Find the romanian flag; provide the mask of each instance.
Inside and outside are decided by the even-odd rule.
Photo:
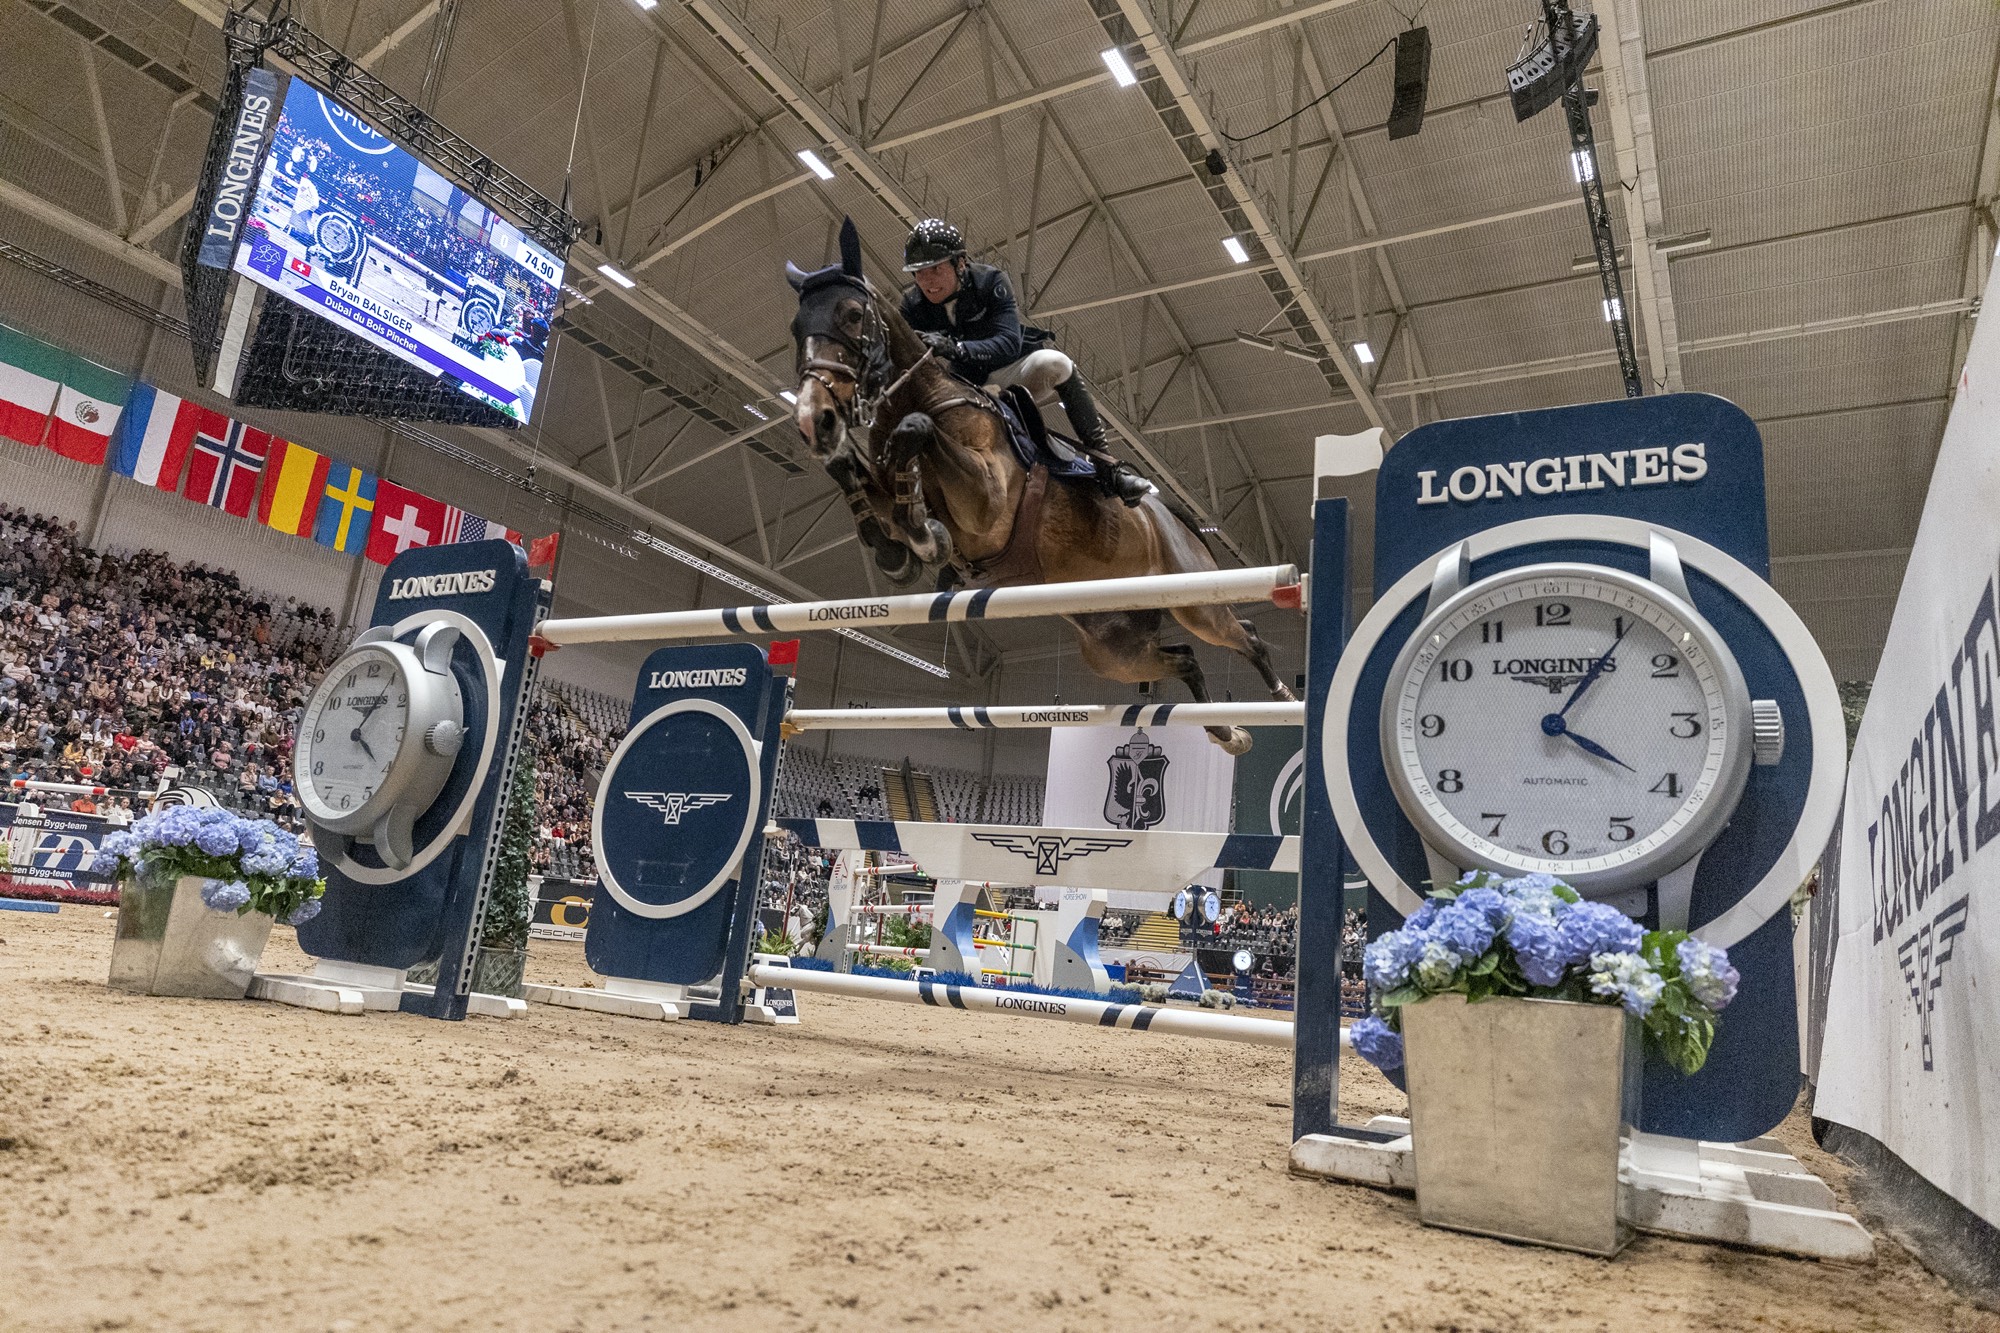
[[[320,544],[344,553],[362,553],[367,546],[377,491],[377,478],[361,468],[342,463],[332,463],[318,505],[313,537]]]
[[[331,469],[331,459],[291,441],[274,439],[264,467],[264,481],[257,508],[257,518],[268,527],[300,537],[311,538],[315,535],[316,521]]]
[[[28,445],[44,444],[66,458],[101,466],[132,382],[111,371],[12,330],[0,326],[0,435]]]

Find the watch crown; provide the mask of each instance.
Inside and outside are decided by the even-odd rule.
[[[1780,707],[1775,700],[1759,699],[1752,702],[1753,763],[1758,766],[1773,766],[1781,761],[1785,747],[1785,726]]]
[[[448,719],[432,725],[425,733],[425,746],[433,754],[445,757],[456,756],[465,737],[463,727],[458,723]]]

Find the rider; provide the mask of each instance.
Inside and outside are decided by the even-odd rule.
[[[934,353],[965,379],[997,388],[1020,382],[1039,403],[1053,390],[1096,470],[1099,486],[1129,506],[1137,506],[1154,487],[1109,452],[1103,424],[1086,381],[1069,357],[1050,345],[1047,330],[1021,324],[1008,276],[993,266],[970,263],[960,230],[944,220],[928,219],[917,223],[906,240],[903,268],[916,282],[902,297],[902,313]]]

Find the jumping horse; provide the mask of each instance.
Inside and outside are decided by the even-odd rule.
[[[899,584],[912,583],[930,566],[979,586],[1001,586],[1210,571],[1218,566],[1198,533],[1154,493],[1132,509],[1086,483],[1050,482],[1045,465],[1022,466],[994,400],[940,364],[903,317],[863,275],[858,235],[849,219],[840,230],[841,263],[810,274],[787,262],[787,279],[800,296],[793,329],[799,376],[795,420],[811,452],[845,493],[862,539],[886,575]],[[1142,610],[1066,616],[1076,631],[1086,666],[1103,678],[1127,684],[1179,679],[1199,703],[1211,697],[1192,646],[1161,642],[1165,612]],[[1295,698],[1276,673],[1254,625],[1223,605],[1172,609],[1171,614],[1190,634],[1249,661],[1277,701]],[[1232,755],[1248,751],[1252,738],[1240,727],[1208,727],[1211,739]]]

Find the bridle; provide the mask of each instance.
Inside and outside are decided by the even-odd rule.
[[[798,324],[801,352],[798,368],[800,389],[808,380],[819,383],[833,400],[844,424],[850,429],[872,429],[880,404],[900,390],[933,355],[929,349],[912,365],[886,384],[893,367],[887,344],[887,333],[876,303],[876,292],[865,280],[837,274],[813,287],[843,286],[861,295],[864,321],[860,335],[852,337],[833,322],[830,305],[821,319],[819,310],[810,324],[803,309]],[[810,355],[813,339],[831,340],[859,361],[861,370],[842,360]],[[844,401],[837,388],[844,383],[852,388]]]

